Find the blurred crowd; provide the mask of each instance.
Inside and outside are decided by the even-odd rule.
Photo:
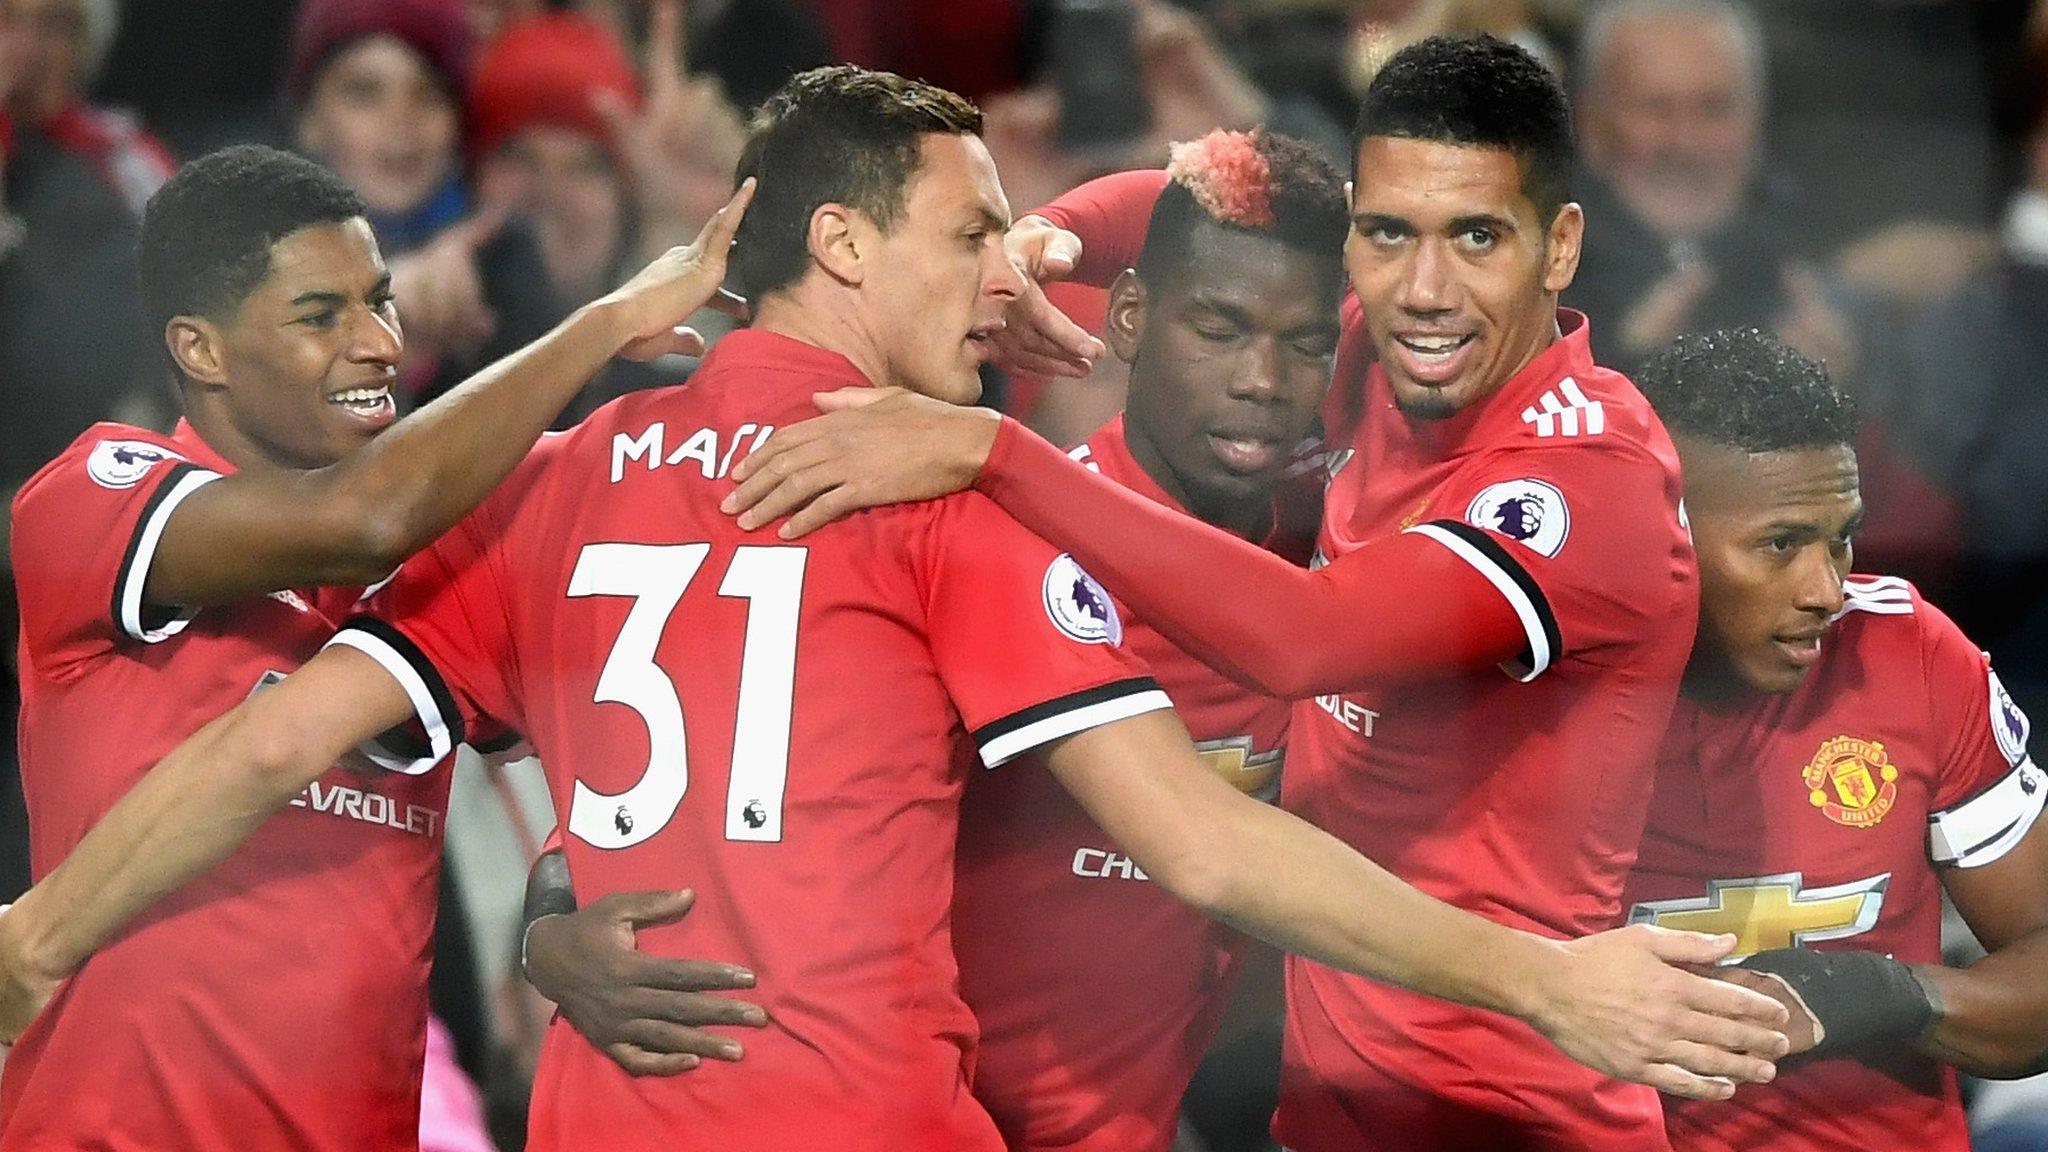
[[[1682,332],[1759,325],[1823,361],[1866,411],[1858,569],[1911,577],[1991,651],[2021,705],[2048,709],[2048,471],[2048,245],[2048,5],[2023,0],[928,0],[0,0],[0,496],[101,418],[167,428],[176,413],[159,334],[144,332],[131,251],[140,207],[181,158],[244,139],[295,147],[351,181],[371,209],[406,329],[403,386],[416,404],[529,340],[660,251],[689,238],[728,195],[749,109],[795,71],[839,59],[922,77],[980,100],[1010,203],[1019,214],[1102,172],[1163,163],[1169,142],[1261,123],[1315,143],[1348,168],[1347,124],[1379,60],[1435,31],[1486,30],[1524,44],[1566,77],[1575,97],[1584,168],[1574,193],[1588,214],[1584,261],[1563,302],[1588,313],[1600,362],[1626,370]],[[516,978],[517,891],[537,841],[554,823],[537,775],[467,764],[456,788],[435,1004],[449,1030],[435,1051],[469,1074],[436,1080],[449,1148],[481,1148],[483,1116],[512,1147],[544,1009]],[[1052,438],[1075,443],[1121,407],[1120,365],[1108,358],[1090,380],[988,379],[988,398]],[[1258,1147],[1265,1112],[1228,1070],[1199,1082],[1188,1107],[1210,1148]],[[685,376],[690,362],[614,366],[563,417],[571,422],[620,392]],[[10,758],[0,846],[0,896],[26,886],[26,837]],[[1077,320],[1100,327],[1104,293],[1062,286],[1053,295]],[[1237,1033],[1253,1061],[1270,1038],[1253,1026]],[[11,734],[12,676],[0,680],[0,720]],[[730,321],[708,313],[692,323],[713,338]],[[0,630],[15,616],[0,578]]]

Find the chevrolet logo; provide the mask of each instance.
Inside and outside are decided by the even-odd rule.
[[[1758,877],[1710,880],[1706,895],[1636,903],[1630,910],[1629,922],[1711,934],[1732,933],[1738,938],[1731,962],[1759,952],[1854,936],[1869,930],[1878,918],[1891,873],[1821,888],[1805,889],[1800,871]]]
[[[1240,791],[1257,798],[1270,800],[1276,791],[1283,758],[1283,751],[1254,752],[1253,739],[1249,735],[1200,742],[1196,743],[1196,750],[1205,765]]]

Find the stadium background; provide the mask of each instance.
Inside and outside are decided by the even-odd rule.
[[[2048,712],[2048,456],[2035,447],[2048,437],[2048,4],[2035,0],[1756,0],[1736,17],[1704,0],[1622,0],[1621,8],[1561,0],[689,0],[673,39],[655,0],[0,0],[0,275],[0,495],[11,492],[91,421],[114,418],[167,429],[175,401],[139,315],[131,253],[136,212],[175,159],[246,139],[296,146],[327,160],[366,191],[396,276],[409,345],[404,380],[416,401],[533,336],[658,247],[687,237],[725,194],[746,110],[796,70],[840,59],[897,70],[978,99],[1013,207],[1020,213],[1101,172],[1162,162],[1167,141],[1261,123],[1315,142],[1343,167],[1353,103],[1378,59],[1433,31],[1487,30],[1523,43],[1564,74],[1574,91],[1587,167],[1575,191],[1589,211],[1587,258],[1565,302],[1591,314],[1600,359],[1623,369],[1682,330],[1757,323],[1823,360],[1864,405],[1863,483],[1870,512],[1857,567],[1912,577],[1990,651],[2022,705]],[[467,1115],[486,1115],[498,1147],[515,1148],[543,1011],[515,974],[518,887],[552,816],[533,765],[463,762],[455,789],[435,991],[450,1037],[428,1109],[443,1149],[484,1148]],[[1278,1037],[1273,1004],[1248,1003],[1188,1100],[1188,1150],[1260,1148]],[[1121,404],[1121,383],[1108,365],[1086,382],[989,378],[988,398],[1058,441],[1076,443]],[[0,693],[0,898],[27,886],[27,845],[14,759],[13,608],[0,547],[6,673]],[[1978,1092],[1972,1110],[1985,1148],[2048,1148],[2048,1085],[2020,1082]],[[389,70],[341,85],[325,72],[348,48],[383,33],[402,49]],[[681,377],[692,365],[669,361],[650,374],[620,369],[595,382],[572,416],[623,390]],[[1100,324],[1101,294],[1079,288],[1058,296],[1077,318]],[[535,145],[536,124],[567,132]]]

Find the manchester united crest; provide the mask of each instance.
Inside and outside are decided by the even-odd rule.
[[[1809,790],[1809,802],[1835,823],[1854,828],[1874,827],[1891,811],[1896,799],[1898,769],[1890,763],[1882,743],[1844,736],[1827,740],[1804,769],[1801,777]]]

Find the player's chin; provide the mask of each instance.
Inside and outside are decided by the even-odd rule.
[[[1777,645],[1773,644],[1770,652],[1754,654],[1743,669],[1743,678],[1756,693],[1773,695],[1788,693],[1796,689],[1808,673],[1810,665],[1788,658],[1777,650]]]

